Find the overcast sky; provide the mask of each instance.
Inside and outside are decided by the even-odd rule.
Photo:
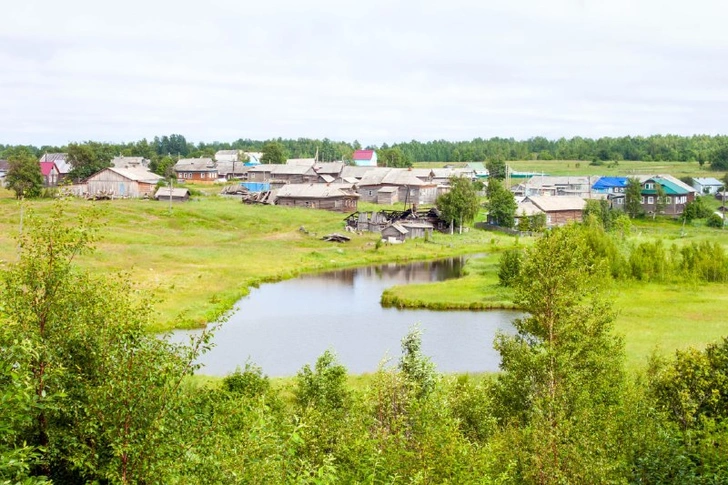
[[[625,0],[379,1],[256,0],[154,1],[23,0],[3,3],[0,36],[0,143],[62,144],[85,140],[120,142],[180,132],[191,141],[312,137],[380,144],[384,142],[502,136],[523,139],[538,135],[549,137],[724,133],[728,124],[728,4],[721,1]]]

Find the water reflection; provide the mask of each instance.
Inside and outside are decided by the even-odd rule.
[[[379,303],[382,291],[389,286],[408,283],[440,281],[461,276],[466,258],[451,258],[441,261],[385,265],[328,272],[265,285],[255,289],[238,303],[238,310],[217,332],[214,338],[215,348],[203,357],[204,374],[225,375],[250,360],[261,366],[267,375],[276,376],[294,375],[305,363],[311,363],[327,349],[334,350],[343,364],[353,373],[373,372],[386,355],[396,359],[399,355],[399,342],[413,324],[419,323],[423,331],[423,349],[442,372],[484,371],[497,369],[500,357],[491,347],[496,330],[511,331],[511,321],[518,313],[509,311],[473,312],[469,311],[439,312],[382,308]],[[171,337],[175,340],[186,339],[188,331],[178,331]]]

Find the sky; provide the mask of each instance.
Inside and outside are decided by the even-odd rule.
[[[194,142],[307,137],[360,142],[364,145],[433,139],[468,140],[477,137],[550,138],[666,134],[724,134],[728,125],[728,3],[717,0],[505,0],[451,1],[243,0],[167,1],[27,0],[3,3],[0,36],[0,144],[60,145],[83,140],[126,142],[178,132]]]

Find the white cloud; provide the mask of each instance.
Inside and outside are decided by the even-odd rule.
[[[4,6],[4,26],[0,39],[0,142],[46,144],[90,139],[118,141],[178,132],[193,140],[232,140],[242,137],[325,137],[374,143],[433,138],[465,139],[495,136],[591,136],[662,133],[718,133],[726,124],[728,31],[721,25],[728,8],[718,1],[574,0],[374,2],[292,1],[243,2],[212,0],[206,2],[132,1],[109,4],[80,0],[61,2],[25,0]]]

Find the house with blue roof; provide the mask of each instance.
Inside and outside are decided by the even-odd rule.
[[[715,178],[711,177],[696,177],[692,179],[692,185],[694,189],[696,189],[697,193],[701,195],[715,195],[722,188],[724,184],[720,181]]]
[[[625,192],[627,185],[627,177],[600,177],[592,186],[593,193],[604,194],[620,194]]]

